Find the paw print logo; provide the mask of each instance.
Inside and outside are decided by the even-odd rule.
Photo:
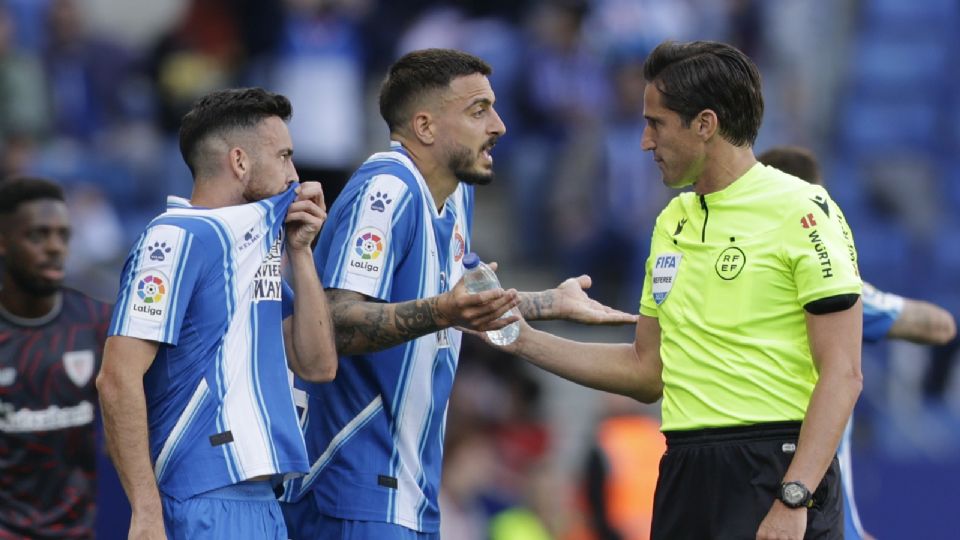
[[[248,242],[252,240],[253,238],[253,227],[246,232],[244,236],[244,240]]]
[[[167,246],[165,242],[155,242],[153,245],[148,247],[148,251],[150,252],[149,259],[155,261],[164,261],[167,253],[168,255],[171,251],[171,248]]]
[[[374,211],[384,212],[387,205],[392,203],[392,199],[389,199],[387,194],[379,192],[377,192],[376,195],[371,195],[369,198],[371,202],[370,209]]]

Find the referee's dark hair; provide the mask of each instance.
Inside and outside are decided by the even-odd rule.
[[[38,200],[49,199],[65,201],[65,196],[62,187],[56,183],[43,178],[20,176],[15,176],[0,181],[0,215],[6,215],[13,214],[21,204]]]
[[[261,121],[274,115],[287,122],[292,115],[292,107],[289,100],[285,96],[267,91],[261,88],[236,88],[216,91],[201,97],[182,118],[179,133],[180,151],[195,180],[208,164],[203,163],[204,154],[201,150],[204,141],[211,136],[223,135],[232,130],[254,128]]]
[[[679,115],[687,128],[698,114],[707,109],[715,112],[719,122],[719,135],[735,146],[752,146],[756,140],[763,114],[764,106],[761,88],[761,78],[757,67],[744,53],[732,46],[723,43],[707,41],[698,41],[683,43],[667,41],[657,46],[650,54],[644,64],[644,78],[662,93],[665,107]]]
[[[379,100],[380,113],[392,133],[397,132],[409,119],[412,112],[412,108],[421,97],[430,92],[441,89],[446,89],[455,78],[477,74],[486,76],[492,73],[492,68],[483,60],[473,55],[458,50],[433,48],[414,51],[403,56],[390,67],[380,89]]]
[[[811,151],[805,148],[797,146],[778,146],[771,148],[757,156],[757,160],[763,164],[775,168],[813,184],[823,185],[819,164]]]

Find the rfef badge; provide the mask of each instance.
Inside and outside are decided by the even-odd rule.
[[[673,286],[679,267],[683,255],[679,253],[666,253],[658,255],[653,265],[652,280],[652,291],[653,297],[657,305],[662,304]]]

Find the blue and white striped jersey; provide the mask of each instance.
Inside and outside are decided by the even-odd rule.
[[[434,532],[439,529],[438,495],[447,405],[457,365],[462,333],[451,328],[375,353],[340,357],[336,380],[324,384],[295,383],[309,396],[302,421],[312,466],[308,475],[288,482],[284,498],[293,502],[312,489],[320,512],[337,518],[394,523],[417,531]],[[438,211],[424,179],[400,144],[394,142],[390,151],[372,155],[353,176],[332,207],[314,255],[326,287],[359,292],[378,301],[394,303],[437,296],[457,282],[463,274],[461,259],[469,247],[473,202],[473,187],[461,183]]]
[[[863,341],[874,342],[884,339],[902,312],[904,304],[904,298],[894,294],[881,291],[864,281],[861,299],[863,303]],[[855,501],[852,470],[851,441],[853,420],[851,416],[844,431],[838,451],[838,457],[841,469],[842,487],[844,504],[845,530],[844,539],[858,540],[865,537]]]
[[[109,333],[160,342],[157,356],[144,377],[151,451],[160,492],[181,499],[261,475],[307,471],[306,451],[292,399],[283,344],[282,319],[292,311],[292,292],[281,280],[282,231],[285,215],[296,194],[293,188],[260,202],[215,209],[194,208],[184,199],[170,197],[167,211],[152,221],[132,249],[125,264]]]

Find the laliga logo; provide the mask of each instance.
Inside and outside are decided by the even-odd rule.
[[[137,295],[143,304],[138,304],[134,303],[132,307],[133,310],[149,316],[157,316],[162,315],[163,309],[157,306],[163,299],[166,293],[166,287],[163,281],[159,276],[149,274],[140,280],[137,286]]]
[[[380,255],[383,248],[381,239],[378,235],[368,232],[360,236],[356,242],[355,252],[364,260],[376,260]]]
[[[383,245],[381,236],[373,232],[368,231],[359,235],[356,241],[354,250],[359,259],[352,259],[349,264],[356,269],[368,272],[379,272],[380,266],[372,263],[381,256],[383,249]]]
[[[152,275],[148,275],[138,283],[137,294],[144,303],[159,303],[162,299],[166,292],[164,284],[160,277]]]

